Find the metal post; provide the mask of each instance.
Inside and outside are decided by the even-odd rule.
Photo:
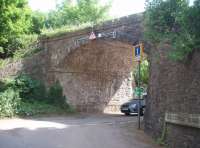
[[[140,84],[140,75],[141,67],[141,63],[139,59],[138,64],[139,64],[138,67],[139,68],[138,73],[138,83],[139,91],[139,95],[138,108],[138,129],[140,129],[140,110],[141,102],[140,104],[141,99],[141,95]]]

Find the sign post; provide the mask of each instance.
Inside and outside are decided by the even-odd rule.
[[[141,99],[140,82],[141,76],[140,78],[141,74],[141,59],[143,55],[143,49],[144,51],[143,44],[141,44],[134,46],[134,48],[135,58],[138,63],[138,80],[139,94],[138,109],[138,129],[140,129],[140,113]]]

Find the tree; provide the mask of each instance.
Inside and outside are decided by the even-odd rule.
[[[140,70],[140,84],[144,85],[144,86],[148,85],[149,75],[149,64],[148,60],[144,59],[146,60],[141,61]],[[133,75],[134,73],[134,77],[136,85],[138,86],[139,74],[139,68],[138,65],[134,72]]]
[[[181,25],[184,13],[188,8],[188,4],[187,0],[165,0],[167,1],[159,0],[148,0],[146,5],[145,20],[145,26],[146,32],[145,32],[148,39],[149,39],[153,42],[157,43],[170,36],[171,34],[180,32],[182,30]]]
[[[85,22],[92,22],[97,23],[97,22],[106,18],[108,10],[109,10],[110,6],[111,5],[107,4],[103,6],[100,5],[98,0],[80,0],[78,1],[78,5],[79,17],[80,21]]]
[[[147,2],[145,16],[145,35],[147,40],[150,41],[156,45],[163,42],[167,41],[168,43],[172,45],[173,51],[169,53],[169,55],[172,59],[176,60],[180,60],[187,59],[187,56],[194,51],[194,49],[200,48],[199,44],[200,42],[200,16],[199,18],[200,10],[200,0],[196,0],[194,6],[189,6],[189,1],[187,0],[153,0],[149,1],[149,0]]]
[[[33,33],[40,34],[42,29],[46,27],[46,14],[43,13],[39,11],[35,11],[33,12],[32,13],[32,23],[31,32]]]
[[[51,27],[55,28],[60,27],[66,25],[80,25],[80,24],[89,22],[96,23],[104,19],[108,16],[107,14],[110,7],[110,4],[102,5],[100,5],[98,0],[77,0],[75,4],[71,1],[69,0],[65,0],[59,5],[58,5],[56,10],[55,11],[51,11],[48,16],[48,26]]]
[[[190,7],[186,15],[186,20],[187,24],[186,27],[186,31],[187,29],[189,33],[193,35],[194,42],[194,46],[196,46],[193,48],[200,49],[200,14],[199,16],[200,12],[200,0],[196,0],[195,2],[194,0],[194,5]]]
[[[31,26],[31,22],[30,15],[31,11],[28,6],[27,4],[27,0],[0,0],[0,58],[5,58],[11,55],[12,55],[13,51],[17,47],[13,46],[12,45],[16,43],[15,39],[21,34],[24,34],[29,32]]]

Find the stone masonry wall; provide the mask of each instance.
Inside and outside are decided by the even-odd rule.
[[[23,72],[27,73],[37,79],[43,80],[48,86],[59,80],[64,89],[64,93],[70,103],[77,107],[80,111],[87,112],[98,112],[117,111],[122,103],[130,99],[132,95],[132,87],[134,87],[133,79],[131,77],[131,71],[135,65],[132,61],[132,46],[143,40],[143,14],[136,14],[130,16],[106,22],[93,28],[96,35],[101,37],[94,41],[89,41],[89,36],[92,29],[88,28],[74,32],[54,37],[40,39],[40,45],[44,50],[33,56],[17,62],[12,63],[0,70],[0,79],[10,76],[14,76]],[[170,61],[167,57],[167,53],[170,47],[166,45],[156,49],[151,49],[145,44],[145,51],[148,55],[150,63],[150,77],[148,93],[148,98],[146,101],[146,110],[144,119],[145,123],[145,131],[158,139],[164,131],[165,138],[170,148],[200,148],[200,138],[200,92],[200,61],[199,59],[200,55],[199,51],[194,52],[190,57],[190,62],[184,63]],[[162,130],[166,128],[168,130]]]
[[[26,73],[37,79],[41,80],[45,82],[48,87],[57,81],[59,81],[62,86],[64,90],[64,93],[70,103],[78,109],[78,111],[87,112],[112,112],[119,111],[119,107],[122,103],[126,102],[132,98],[132,87],[134,87],[134,81],[131,75],[131,70],[135,67],[135,63],[132,63],[132,46],[128,44],[117,41],[109,40],[95,40],[97,41],[92,41],[87,44],[76,49],[67,54],[67,58],[59,58],[59,60],[55,57],[59,54],[53,50],[50,55],[48,51],[44,51],[32,57],[7,65],[4,69],[0,70],[1,79],[5,78],[9,76],[13,76],[17,75],[21,73]],[[66,54],[60,52],[61,56]]]
[[[132,60],[132,46],[116,41],[96,40],[98,41],[93,41],[88,44],[77,49],[73,52],[65,59],[60,63],[57,69],[52,71],[48,72],[52,76],[53,74],[54,80],[59,80],[64,89],[64,92],[68,99],[70,103],[77,107],[78,110],[86,112],[100,112],[115,111],[119,111],[119,106],[132,98],[132,81],[131,72],[133,67]]]
[[[91,28],[88,28],[74,32],[68,33],[62,35],[49,38],[41,38],[40,44],[43,51],[32,57],[10,64],[3,69],[0,70],[0,79],[10,76],[16,75],[22,72],[27,73],[38,79],[43,80],[48,87],[57,81],[59,81],[64,89],[64,93],[68,99],[69,103],[75,106],[78,110],[86,112],[96,112],[115,111],[119,111],[120,104],[132,98],[132,88],[134,85],[131,76],[131,72],[133,68],[132,57],[132,44],[138,43],[142,38],[143,24],[142,26],[143,18],[143,14],[137,14],[125,17],[111,21],[107,21],[100,25],[94,26],[93,30],[98,38],[94,41],[89,41],[89,36],[91,32]]]
[[[167,56],[170,50],[170,46],[166,45],[157,49],[152,49],[149,56],[150,64],[150,77],[148,95],[147,106],[145,116],[145,131],[151,135],[156,138],[160,138],[163,133],[165,136],[165,140],[169,148],[199,148],[200,146],[200,109],[200,58],[200,52],[197,51],[190,55],[188,62],[174,62],[170,60]],[[165,115],[170,115],[169,117]],[[166,130],[163,129],[166,128]]]
[[[7,77],[10,77],[18,75],[21,73],[26,73],[37,79],[41,80],[45,80],[45,76],[47,72],[46,71],[47,65],[46,58],[47,56],[45,51],[42,51],[36,54],[31,57],[29,57],[25,59],[20,60],[9,64],[4,67],[5,68],[0,69],[0,79],[3,79]]]

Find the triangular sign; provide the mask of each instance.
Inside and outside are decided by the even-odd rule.
[[[96,39],[96,36],[94,32],[91,32],[90,36],[89,37],[90,40],[92,40]]]

